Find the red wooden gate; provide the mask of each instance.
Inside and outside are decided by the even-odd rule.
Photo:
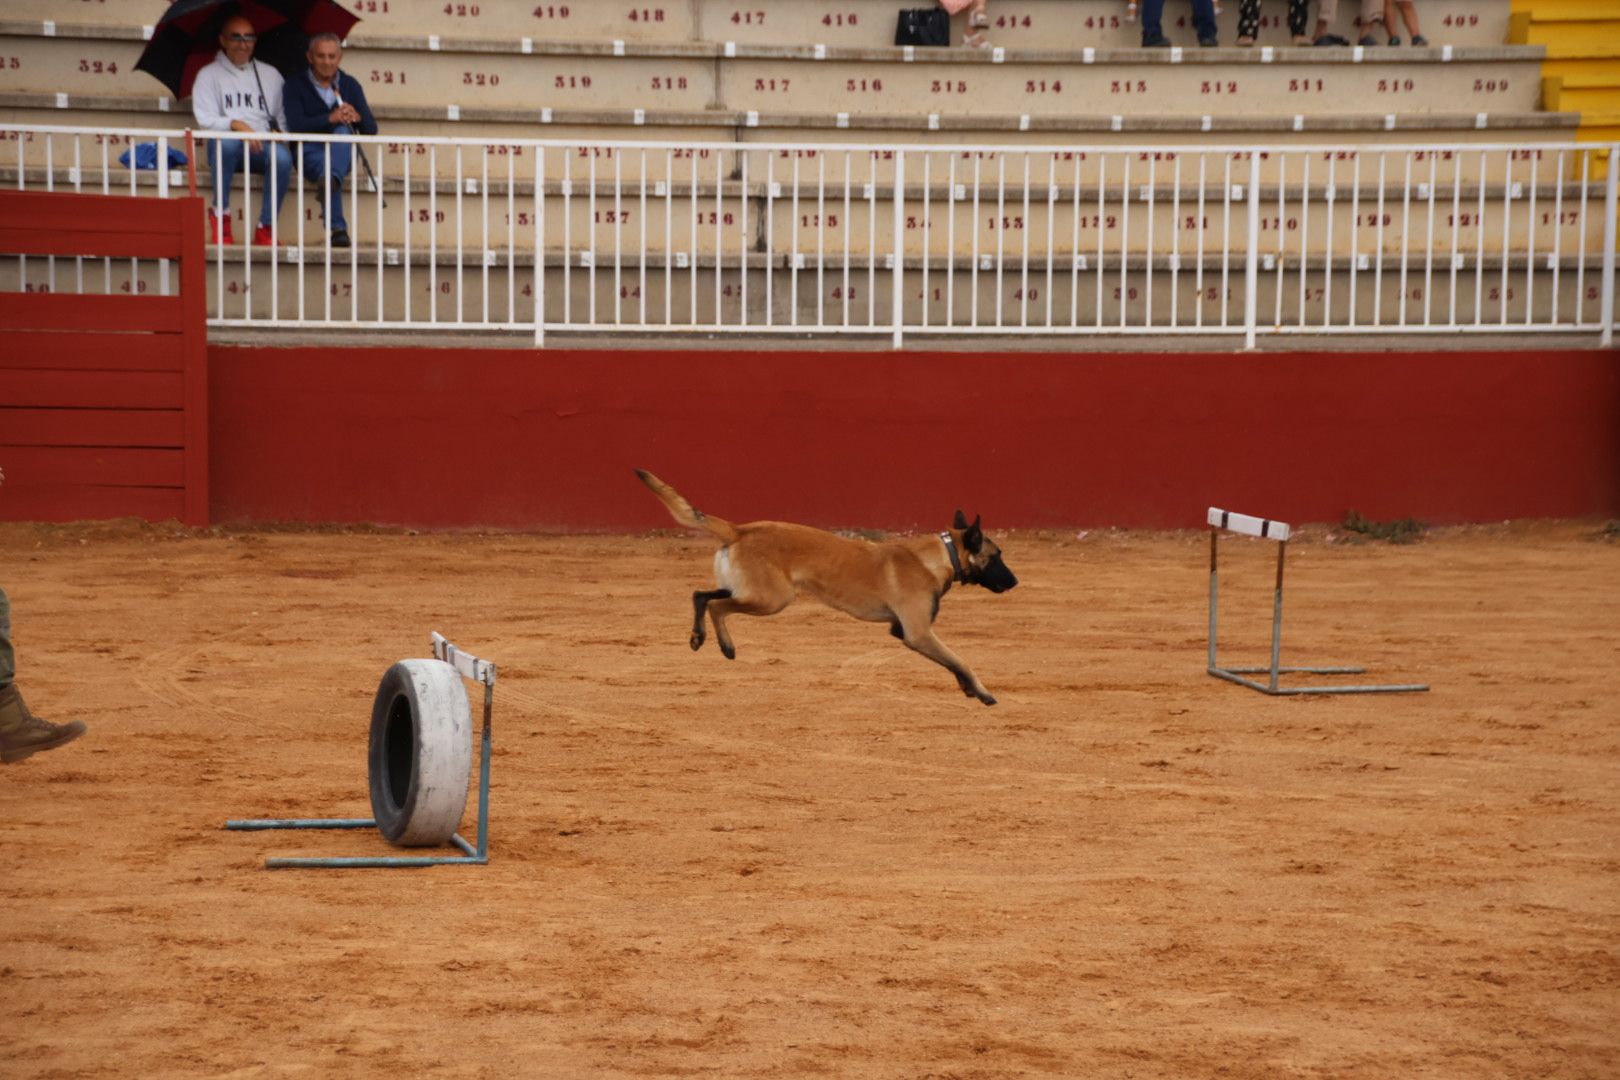
[[[3,191],[0,195],[0,258],[17,265],[25,291],[0,291],[0,468],[7,478],[0,490],[0,519],[59,521],[127,516],[156,520],[177,518],[189,525],[208,524],[207,363],[203,203],[199,198],[162,199]],[[77,288],[81,255],[84,287],[95,288],[105,279],[101,257],[148,260],[169,259],[178,263],[179,295],[91,294],[56,291],[71,279]],[[136,288],[127,264],[115,264],[113,280]],[[47,276],[47,256],[55,256],[56,290]]]

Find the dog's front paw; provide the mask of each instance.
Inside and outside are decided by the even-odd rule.
[[[699,650],[706,640],[705,634],[700,631],[694,631],[691,636],[689,641],[691,649],[695,651]]]
[[[730,642],[720,641],[719,646],[725,658],[729,660],[734,660],[736,655],[735,647]]]
[[[981,695],[977,695],[980,701],[987,706],[992,706],[997,704],[997,699],[993,696],[987,693]]]

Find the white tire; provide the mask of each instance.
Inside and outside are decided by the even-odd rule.
[[[374,700],[369,747],[370,793],[377,826],[387,840],[404,848],[446,844],[458,828],[465,809],[472,750],[471,714],[467,695],[459,673],[451,665],[435,659],[405,659],[393,665],[383,677]]]

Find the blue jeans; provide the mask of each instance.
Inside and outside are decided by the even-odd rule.
[[[353,146],[345,143],[307,143],[302,146],[302,158],[306,182],[311,184],[324,205],[330,208],[324,211],[328,228],[333,231],[347,231],[342,201],[342,184],[351,171],[353,159]],[[327,151],[330,150],[330,178],[326,183],[322,183],[327,164]]]
[[[1200,41],[1218,37],[1212,0],[1191,0],[1195,33]],[[1140,12],[1143,41],[1150,41],[1162,36],[1162,14],[1165,0],[1143,0]]]
[[[269,191],[270,181],[266,178],[274,160],[274,211],[268,198],[261,199],[260,224],[268,227],[281,208],[293,171],[291,152],[286,144],[264,142],[259,152],[247,152],[246,136],[236,138],[210,139],[208,143],[208,160],[215,179],[211,187],[220,201],[218,208],[222,214],[229,209],[232,185],[237,173],[242,170],[245,158],[252,174],[260,178]]]

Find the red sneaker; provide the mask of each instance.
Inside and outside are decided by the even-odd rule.
[[[275,243],[271,226],[261,224],[255,227],[252,244],[257,247],[274,247]]]
[[[205,243],[229,245],[234,243],[231,219],[228,214],[222,219],[211,207],[208,212],[208,234]]]

